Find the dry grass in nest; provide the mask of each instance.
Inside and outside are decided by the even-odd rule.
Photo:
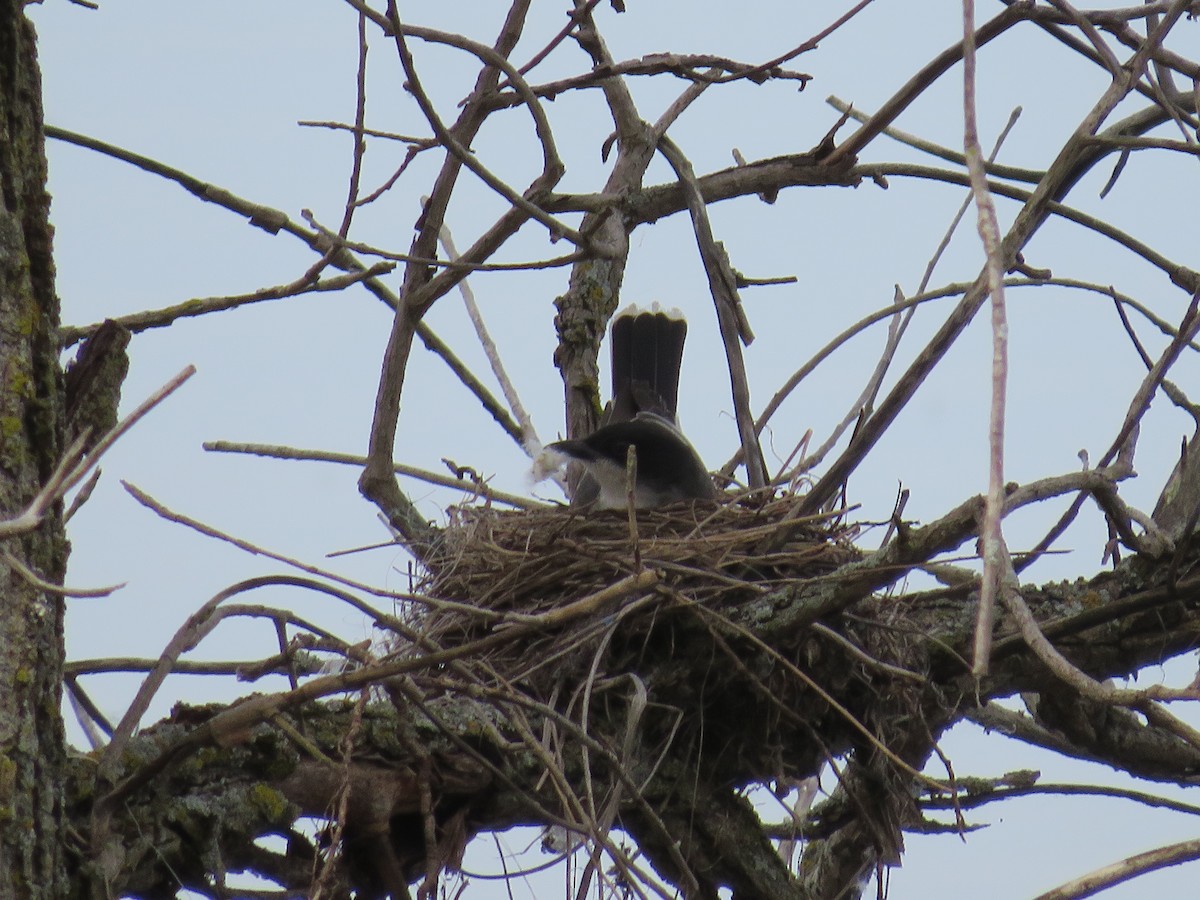
[[[802,496],[789,493],[763,500],[745,498],[718,503],[698,502],[639,512],[633,529],[626,511],[583,512],[562,508],[503,512],[483,505],[455,508],[439,554],[429,561],[431,573],[421,587],[424,594],[496,613],[537,615],[588,596],[633,573],[647,569],[660,570],[664,587],[717,610],[745,600],[785,582],[822,575],[859,556],[848,540],[848,529],[831,516],[799,518],[796,511]],[[468,613],[442,609],[423,622],[425,633],[439,642],[455,643],[481,634],[481,621]]]

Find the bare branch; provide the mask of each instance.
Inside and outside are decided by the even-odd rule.
[[[976,626],[973,672],[979,678],[987,672],[994,618],[994,606],[1006,556],[1001,521],[1004,499],[1004,432],[1008,370],[1008,333],[1003,278],[1007,263],[1002,251],[999,225],[993,200],[988,188],[976,122],[975,79],[976,49],[974,39],[974,0],[963,0],[964,40],[964,146],[972,193],[978,216],[978,229],[986,254],[986,280],[992,308],[992,350],[991,401],[989,411],[989,475],[987,496],[981,531],[984,567]]]
[[[967,166],[966,155],[891,126],[887,126],[881,133],[901,143],[960,166],[965,169]],[[1041,170],[1026,169],[1000,164],[989,158],[985,163],[985,172],[993,177],[1036,184],[1046,173]],[[831,96],[825,101],[839,112],[861,123],[868,121],[871,117],[838,97]]]
[[[1143,874],[1200,858],[1200,840],[1192,840],[1165,846],[1129,857],[1038,896],[1035,900],[1070,900],[1087,897]]]
[[[328,462],[361,467],[366,464],[366,458],[358,455],[316,450],[309,450],[277,445],[222,441],[204,442],[204,449],[214,452],[247,454],[274,458]],[[461,490],[471,497],[480,497],[491,502],[497,502],[521,509],[544,508],[548,505],[527,498],[495,490],[484,481],[473,480],[464,477],[454,478],[434,472],[397,463],[393,466],[395,473],[445,487]]]
[[[515,417],[520,424],[522,437],[521,444],[530,458],[536,457],[541,446],[532,422],[507,374],[497,348],[488,331],[467,280],[463,279],[458,285],[465,306],[493,372]],[[439,235],[439,239],[450,259],[455,260],[458,255],[449,227],[444,225]]]
[[[292,282],[264,288],[245,294],[216,297],[195,298],[155,310],[147,310],[118,317],[113,320],[134,333],[166,327],[181,319],[211,314],[261,302],[301,296],[311,293],[342,291],[351,286],[390,273],[396,266],[391,262],[376,262],[368,268],[334,277],[317,280],[308,272]],[[101,323],[61,329],[64,346],[69,346],[82,338],[95,332]]]
[[[714,302],[730,375],[735,413],[750,488],[762,488],[767,482],[766,467],[758,441],[750,408],[749,387],[738,338],[747,344],[752,340],[724,249],[714,241],[703,200],[698,189],[690,162],[666,135],[660,137],[659,148],[675,170],[685,191],[697,241]]]
[[[71,588],[49,582],[39,576],[14,555],[0,548],[0,558],[30,584],[40,590],[68,597],[83,598],[99,598],[106,597],[126,586],[125,582],[106,587],[94,588]]]

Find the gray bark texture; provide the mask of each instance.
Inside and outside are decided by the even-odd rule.
[[[57,358],[58,303],[54,286],[40,86],[34,31],[18,0],[0,0],[0,518],[10,518],[24,509],[58,462],[63,427],[62,380]],[[0,897],[55,898],[67,895],[63,837],[64,736],[59,710],[63,657],[63,598],[34,587],[8,560],[14,558],[45,581],[61,583],[67,552],[60,512],[56,507],[35,531],[2,540],[0,562]]]

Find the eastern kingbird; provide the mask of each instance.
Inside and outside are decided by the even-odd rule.
[[[618,314],[611,327],[612,399],[597,430],[582,440],[567,440],[547,444],[535,465],[535,472],[550,472],[571,460],[580,464],[585,471],[572,496],[572,505],[606,509],[621,509],[627,506],[626,460],[630,446],[636,453],[635,507],[642,509],[653,508],[688,499],[711,499],[717,496],[712,480],[699,456],[675,422],[682,354],[688,325],[678,310],[663,311],[656,303],[649,311],[630,306]]]

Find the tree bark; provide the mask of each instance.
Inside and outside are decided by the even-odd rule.
[[[21,0],[0,0],[0,261],[0,519],[8,519],[26,507],[58,461],[63,430],[62,379],[57,357],[58,304],[54,284],[39,73],[34,28],[24,15]],[[54,508],[36,531],[8,538],[0,546],[0,726],[0,898],[57,898],[69,895],[62,825],[65,753],[60,698],[63,658],[63,597],[34,587],[8,560],[15,559],[46,581],[61,584],[68,550],[60,509]]]

